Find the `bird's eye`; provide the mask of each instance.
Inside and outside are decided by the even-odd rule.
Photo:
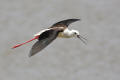
[[[75,31],[74,34],[77,34]]]

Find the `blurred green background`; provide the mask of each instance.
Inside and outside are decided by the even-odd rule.
[[[120,8],[120,0],[0,0],[0,80],[120,80]],[[70,18],[80,18],[81,21],[74,23],[68,27],[71,29],[78,29],[81,35],[85,35],[88,40],[87,45],[85,45],[78,39],[73,38],[69,39],[57,39],[51,44],[46,48],[38,54],[30,58],[28,56],[31,47],[35,42],[35,41],[13,50],[11,47],[16,44],[23,42],[32,38],[35,33],[43,29],[50,27],[54,23],[66,19]]]

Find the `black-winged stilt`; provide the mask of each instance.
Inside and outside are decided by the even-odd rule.
[[[35,37],[32,39],[21,44],[16,45],[11,48],[15,48],[27,43],[32,41],[36,39],[38,39],[38,40],[32,47],[30,51],[30,52],[29,56],[33,56],[34,55],[43,49],[54,40],[58,37],[65,38],[77,37],[78,38],[84,43],[86,44],[86,39],[79,34],[79,31],[75,30],[69,30],[68,28],[69,24],[70,24],[76,21],[78,21],[81,19],[66,19],[68,20],[63,20],[52,25],[50,28],[46,29],[43,30],[34,35]]]

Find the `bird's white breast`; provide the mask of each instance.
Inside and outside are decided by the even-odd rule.
[[[71,33],[71,32],[67,27],[64,31],[59,33],[58,36],[58,37],[65,38],[69,38],[73,36]]]

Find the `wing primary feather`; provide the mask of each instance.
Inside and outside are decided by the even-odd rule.
[[[38,40],[32,47],[30,51],[29,57],[33,56],[34,55],[45,48],[47,46],[54,40],[55,40],[58,35],[58,33],[61,31],[58,29],[59,30],[55,29],[57,30],[50,29],[52,30],[48,30],[42,33],[38,39]]]

